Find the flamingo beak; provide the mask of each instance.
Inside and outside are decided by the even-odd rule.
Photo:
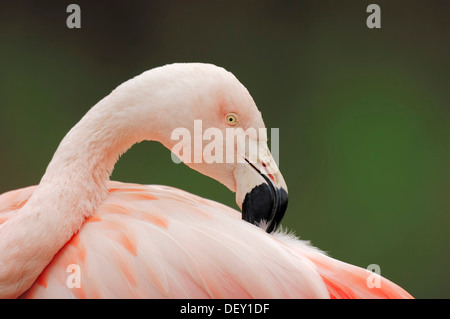
[[[255,162],[245,158],[245,162],[239,165],[237,175],[238,173],[240,183],[237,183],[236,199],[238,204],[242,210],[242,217],[243,219],[264,229],[269,233],[273,232],[277,228],[285,214],[287,208],[288,200],[287,186],[271,154],[267,150],[267,154],[263,157],[259,156]]]

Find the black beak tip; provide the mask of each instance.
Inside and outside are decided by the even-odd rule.
[[[268,184],[264,183],[253,188],[252,191],[246,194],[242,207],[242,218],[246,221],[258,226],[262,225],[266,225],[266,231],[269,233],[273,232],[279,225],[286,211],[288,202],[288,193],[282,188],[279,189]]]

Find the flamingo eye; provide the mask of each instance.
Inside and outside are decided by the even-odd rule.
[[[226,115],[226,121],[228,125],[233,125],[233,126],[237,124],[238,120],[237,115],[233,113],[230,113]]]

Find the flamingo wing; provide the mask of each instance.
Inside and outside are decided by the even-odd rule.
[[[260,228],[242,221],[240,212],[218,203],[166,186],[150,186],[109,182],[109,195],[98,210],[57,254],[22,298],[330,298],[407,298],[411,297],[406,291],[379,275],[380,287],[368,288],[367,279],[375,273],[331,258],[307,243],[282,232],[269,236]],[[0,224],[6,221],[25,204],[37,186],[33,186],[0,195]]]
[[[294,254],[301,257],[306,258],[311,261],[325,284],[332,299],[409,299],[414,298],[407,292],[396,284],[376,273],[366,269],[337,260],[326,255],[324,252],[314,249],[314,247],[305,245],[295,237],[285,235],[283,245]]]
[[[409,293],[399,286],[391,281],[377,274],[366,269],[349,264],[329,257],[325,259],[323,255],[310,256],[311,260],[315,263],[317,270],[326,284],[331,298],[336,299],[376,299],[381,298],[386,299],[409,299],[413,298]]]
[[[242,221],[240,212],[218,203],[170,187],[127,184],[109,182],[109,195],[98,210],[57,254],[28,291],[21,297],[26,298],[299,298],[329,298],[326,287],[311,262],[293,255],[286,249],[280,249],[279,243],[261,229],[249,223]],[[79,285],[75,285],[74,275],[78,275]]]

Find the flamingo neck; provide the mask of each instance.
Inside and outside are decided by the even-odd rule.
[[[106,197],[108,192],[106,184],[120,155],[130,148],[133,144],[146,138],[134,120],[128,117],[134,116],[134,105],[123,106],[124,96],[114,92],[94,106],[72,130],[63,139],[47,169],[38,187],[25,206],[9,220],[0,226],[0,298],[17,297],[28,289],[55,255],[80,228],[86,219],[93,215]]]
[[[209,76],[193,76],[203,67],[195,63],[189,67],[174,64],[150,70],[120,85],[112,93],[96,104],[64,138],[54,155],[38,187],[25,206],[6,222],[0,225],[0,298],[19,296],[29,288],[56,254],[80,228],[86,219],[93,215],[108,194],[106,184],[119,156],[134,144],[144,140],[156,140],[171,149],[170,131],[177,127],[181,127],[190,119],[194,119],[203,114],[197,103],[206,103],[205,98],[212,104],[210,94],[200,96],[195,88],[209,89],[215,95]],[[223,82],[221,74],[216,81]]]

